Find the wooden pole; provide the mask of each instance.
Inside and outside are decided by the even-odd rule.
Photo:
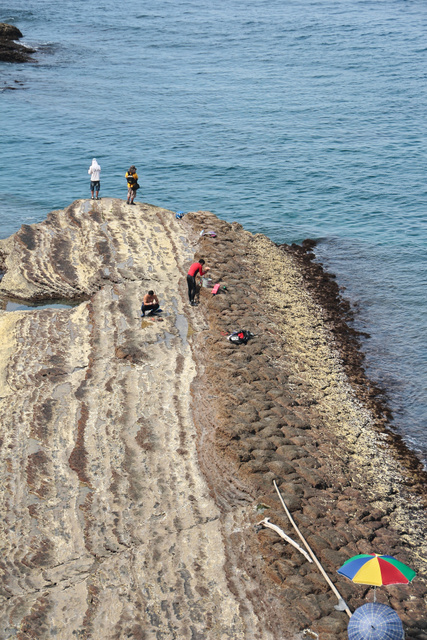
[[[273,480],[274,486],[287,516],[295,530],[321,573],[338,599],[339,605],[343,607],[347,614],[350,619],[351,617],[351,612],[344,600],[324,570],[322,566],[311,548],[301,533],[293,519],[290,513],[276,484],[275,480]]]

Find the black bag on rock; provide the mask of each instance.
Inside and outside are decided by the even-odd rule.
[[[231,342],[235,344],[247,344],[248,340],[253,337],[254,337],[254,334],[247,330],[240,330],[242,331],[238,331],[234,332],[227,337],[227,339]]]

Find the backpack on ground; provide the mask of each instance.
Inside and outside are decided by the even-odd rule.
[[[227,338],[228,340],[234,344],[247,344],[248,340],[253,337],[254,337],[254,334],[247,330],[242,330],[231,333]]]

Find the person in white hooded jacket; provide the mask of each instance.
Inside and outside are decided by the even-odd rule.
[[[92,163],[88,171],[91,177],[91,199],[99,199],[100,182],[100,178],[101,168],[96,159],[97,158],[93,158]],[[95,196],[93,195],[95,191]]]

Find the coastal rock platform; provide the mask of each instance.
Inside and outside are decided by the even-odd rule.
[[[345,560],[359,553],[390,553],[419,572],[411,585],[377,588],[377,600],[394,607],[404,624],[407,638],[427,639],[425,559],[425,476],[393,442],[385,424],[385,411],[362,393],[367,380],[346,370],[347,353],[334,333],[333,318],[322,309],[295,253],[205,212],[188,213],[179,221],[171,211],[140,203],[132,207],[115,198],[96,201],[80,200],[0,242],[1,297],[4,310],[10,300],[45,304],[44,308],[0,312],[0,407],[2,428],[0,453],[1,547],[0,638],[29,639],[244,639],[346,638],[348,618],[314,564],[260,522],[266,517],[296,540],[273,485],[274,481],[301,531],[352,611],[374,597],[372,588],[353,584],[335,573]],[[198,307],[188,305],[185,274],[194,258],[204,257],[214,282],[222,283],[218,296],[201,287]],[[159,316],[140,318],[141,298],[150,288],[157,292],[164,312]],[[226,335],[240,328],[256,334],[246,345],[231,345]],[[48,302],[65,301],[71,306],[46,308]],[[217,236],[200,235],[202,229],[212,229]]]

